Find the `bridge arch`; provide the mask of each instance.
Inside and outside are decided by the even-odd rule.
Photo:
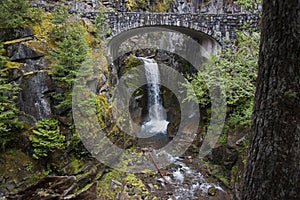
[[[164,49],[161,44],[164,43],[172,43],[168,45],[173,45],[174,41],[178,45],[185,45],[185,49],[189,49],[188,44],[180,44],[180,41],[184,40],[183,37],[187,37],[191,38],[195,41],[200,44],[204,51],[207,52],[203,57],[208,57],[211,53],[215,53],[220,48],[222,44],[209,35],[199,31],[197,31],[183,27],[171,26],[150,26],[138,27],[123,31],[115,35],[113,35],[109,38],[107,43],[108,51],[112,59],[115,60],[124,53],[145,48],[149,48]],[[143,37],[142,41],[147,43],[145,44],[135,44],[130,40],[135,40],[141,42],[141,38],[137,39],[132,39],[139,36]],[[172,47],[167,47],[168,49],[172,49]],[[167,44],[163,44],[164,46]]]
[[[108,45],[111,50],[117,47],[128,38],[141,33],[146,33],[150,31],[155,31],[155,29],[165,29],[182,33],[189,36],[197,41],[201,43],[210,43],[214,46],[223,46],[235,38],[235,31],[245,29],[244,24],[248,24],[247,29],[252,28],[257,29],[258,16],[255,14],[251,15],[247,14],[188,14],[170,13],[124,12],[109,12],[107,14],[106,23],[110,25],[111,35],[108,41]]]

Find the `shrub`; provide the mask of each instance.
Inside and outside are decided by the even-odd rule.
[[[16,105],[14,101],[16,97],[17,92],[19,89],[18,85],[11,83],[9,83],[8,78],[8,67],[7,69],[8,58],[4,56],[3,57],[4,49],[1,43],[0,46],[0,144],[2,148],[2,150],[5,150],[6,145],[17,137],[17,133],[22,126],[22,124],[18,119],[18,111],[16,107]]]
[[[39,159],[45,157],[47,157],[50,153],[60,149],[64,149],[65,144],[64,146],[65,137],[60,132],[59,122],[57,120],[53,119],[44,119],[36,123],[36,127],[33,131],[32,129],[32,134],[29,139],[30,139],[34,148],[34,152],[33,156],[35,159]]]
[[[18,28],[26,26],[29,22],[37,20],[39,20],[40,10],[41,9],[32,8],[30,4],[27,0],[3,0],[1,1],[0,2],[0,28]]]
[[[257,73],[257,62],[259,50],[259,34],[255,32],[238,32],[237,35],[236,45],[222,50],[220,56],[212,56],[212,59],[204,65],[205,70],[199,72],[195,75],[189,77],[191,80],[190,84],[186,84],[188,95],[187,100],[196,100],[200,105],[202,107],[206,108],[210,106],[211,99],[209,92],[209,88],[218,88],[219,82],[223,82],[227,106],[232,109],[230,117],[232,117],[231,122],[235,121],[237,123],[243,126],[250,124],[250,118],[252,111],[252,103],[255,91],[255,84]]]

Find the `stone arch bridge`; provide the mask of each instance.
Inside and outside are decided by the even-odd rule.
[[[121,56],[120,50],[122,46],[128,46],[129,42],[124,42],[129,38],[144,33],[150,32],[154,30],[164,29],[172,31],[179,32],[192,38],[204,47],[205,52],[214,53],[221,47],[233,41],[236,36],[236,30],[243,30],[248,29],[257,30],[258,28],[259,14],[253,14],[238,13],[234,14],[215,14],[171,13],[160,13],[138,12],[108,12],[106,15],[106,23],[110,28],[110,35],[108,39],[108,51],[114,61],[120,54]],[[82,16],[94,20],[98,13],[96,12],[85,12]],[[189,56],[195,56],[192,49],[188,51]],[[186,47],[187,50],[191,45]],[[131,50],[135,49],[131,46]]]
[[[216,41],[221,45],[223,45],[231,41],[235,38],[236,34],[235,33],[236,30],[250,29],[257,30],[258,28],[259,14],[246,14],[242,13],[234,14],[212,14],[172,13],[160,13],[138,12],[108,12],[107,14],[106,23],[111,27],[111,34],[110,38],[112,38],[127,31],[144,27],[162,27],[184,33],[196,39],[202,34],[206,35]],[[97,12],[92,12],[88,13],[83,13],[84,17],[92,19],[96,18]]]

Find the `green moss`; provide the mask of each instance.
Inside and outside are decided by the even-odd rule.
[[[108,173],[106,173],[98,183],[98,189],[100,196],[105,198],[108,199],[114,199],[117,193],[122,191],[122,186],[115,184],[114,185],[112,180],[115,180],[119,182],[121,181],[122,172],[117,170],[113,170]]]
[[[25,37],[27,38],[22,38],[9,41],[4,42],[3,44],[6,45],[11,45],[17,43],[19,43],[25,41],[32,40],[32,37]]]
[[[83,161],[80,160],[76,158],[73,158],[73,160],[70,164],[70,165],[72,168],[72,174],[74,175],[79,174],[82,170],[82,166],[84,165]]]
[[[148,169],[146,169],[142,171],[142,173],[147,175],[148,176],[153,176],[157,174],[157,173]]]
[[[30,71],[23,74],[23,76],[25,76],[32,75],[37,73],[48,72],[48,70],[40,70],[38,71]]]
[[[40,21],[33,24],[31,24],[35,37],[40,41],[44,43],[48,46],[52,48],[54,48],[54,46],[53,42],[51,42],[50,38],[50,34],[52,30],[54,25],[51,22],[52,17],[51,13],[43,13],[45,14],[41,15],[41,19]]]
[[[20,150],[15,149],[11,149],[5,153],[1,154],[0,157],[4,162],[0,164],[0,176],[7,176],[12,177],[17,179],[20,175],[24,175],[22,171],[22,169],[26,169],[28,163],[32,163],[33,162],[32,159]]]
[[[25,45],[31,49],[32,49],[38,53],[41,54],[45,55],[49,52],[48,51],[46,44],[43,43],[39,41],[35,41],[32,40],[25,42]]]
[[[22,181],[27,186],[34,184],[38,180],[40,179],[42,175],[41,171],[44,171],[38,167],[38,162],[34,160],[19,149],[10,149],[10,150],[4,153],[0,154],[0,160],[2,161],[0,167],[0,177],[7,177],[10,179],[8,180],[13,180],[16,182],[20,182]]]
[[[141,61],[141,60],[137,58],[132,55],[129,55],[131,56],[127,59],[129,60],[126,60],[125,65],[126,72],[127,71],[133,68],[138,66],[143,65],[143,61]]]
[[[10,62],[10,61],[6,63],[6,67],[10,69],[18,69],[21,65],[22,67],[22,63],[14,62]]]
[[[226,133],[222,133],[220,137],[218,139],[218,143],[224,146],[227,144],[227,134]]]
[[[229,186],[229,182],[227,178],[220,174],[215,174],[215,177],[219,179],[221,182],[227,186]]]
[[[124,183],[126,184],[130,184],[133,188],[133,189],[137,195],[145,194],[149,194],[149,192],[146,188],[146,187],[143,182],[134,175],[134,174],[131,173],[127,175],[124,179]]]
[[[99,193],[102,198],[112,199],[116,199],[115,198],[118,193],[123,193],[127,195],[128,196],[130,196],[128,193],[130,187],[130,191],[134,191],[134,196],[131,196],[132,198],[137,197],[138,197],[145,194],[149,196],[149,192],[143,182],[133,174],[132,173],[128,173],[116,170],[113,170],[103,176],[101,180],[98,185]]]

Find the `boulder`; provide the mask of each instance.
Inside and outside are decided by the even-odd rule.
[[[32,28],[28,27],[24,28],[8,29],[6,29],[0,28],[0,42],[3,42],[17,39],[22,38],[24,38],[29,37],[34,35]]]
[[[47,49],[46,45],[40,42],[31,40],[29,41],[28,41],[17,43],[12,44],[7,47],[7,54],[11,61],[15,61],[29,59],[33,59],[41,57],[45,55],[46,55]]]

